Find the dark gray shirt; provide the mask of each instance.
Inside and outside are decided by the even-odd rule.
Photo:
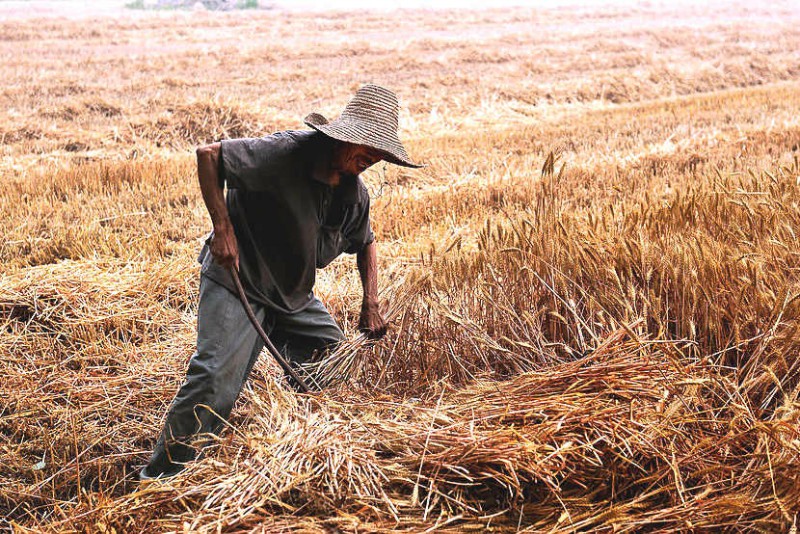
[[[374,240],[369,219],[369,194],[358,176],[342,176],[340,186],[331,187],[326,182],[334,142],[322,133],[314,131],[284,131],[260,138],[250,138],[221,141],[220,179],[227,187],[226,203],[238,243],[240,276],[249,298],[284,313],[294,313],[302,310],[311,302],[316,269],[327,265],[342,253],[357,253]],[[198,258],[204,275],[234,291],[234,287],[228,272],[214,261],[209,249],[210,235]]]

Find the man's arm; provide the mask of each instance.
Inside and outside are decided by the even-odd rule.
[[[387,324],[379,310],[379,303],[377,293],[377,252],[374,241],[366,245],[357,254],[357,263],[363,289],[363,298],[359,325],[359,329],[372,339],[378,339],[384,336],[387,330]]]
[[[220,151],[220,143],[214,143],[206,146],[199,147],[196,152],[197,156],[198,176],[202,196],[212,221],[214,232],[210,245],[210,250],[214,258],[220,265],[227,267],[234,265],[238,268],[238,248],[232,225],[230,220],[218,174]]]

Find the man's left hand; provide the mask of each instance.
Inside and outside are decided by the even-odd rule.
[[[365,301],[362,305],[360,321],[359,322],[359,330],[367,335],[368,339],[380,339],[387,333],[387,323],[380,311],[377,302],[372,303]]]

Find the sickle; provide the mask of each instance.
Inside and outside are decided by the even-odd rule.
[[[302,393],[308,393],[311,391],[309,387],[306,383],[280,353],[273,344],[261,326],[254,313],[248,301],[235,266],[230,266],[229,270],[237,290],[239,298],[243,306],[250,321],[264,342],[269,351],[283,369],[299,386]]]

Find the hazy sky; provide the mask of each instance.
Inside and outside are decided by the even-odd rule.
[[[261,0],[262,4],[275,6],[283,9],[322,10],[378,9],[387,10],[398,8],[465,8],[476,9],[496,7],[519,6],[556,7],[574,5],[594,6],[601,5],[634,5],[642,2],[635,0],[401,0]],[[125,6],[130,0],[0,0],[0,19],[37,16],[58,16],[77,17],[106,14],[110,15],[130,12]],[[649,4],[678,3],[690,3],[694,0],[649,0]],[[146,0],[147,4],[158,0]]]
[[[333,7],[338,9],[367,8],[391,9],[400,7],[407,8],[449,8],[458,7],[479,9],[480,8],[508,6],[542,6],[575,5],[579,4],[586,5],[593,5],[613,3],[618,4],[624,3],[635,4],[636,0],[495,0],[405,0],[401,2],[394,0],[338,0],[334,1],[312,0],[273,0],[274,4],[287,7],[296,8],[329,9]]]
[[[318,10],[335,10],[370,9],[389,10],[397,8],[465,8],[474,9],[515,6],[536,7],[553,7],[576,6],[594,7],[606,5],[622,6],[647,4],[651,6],[668,6],[672,8],[683,5],[688,6],[696,5],[697,0],[401,0],[261,0],[262,4],[275,6],[281,9]],[[133,12],[124,6],[133,0],[0,0],[0,20],[44,16],[77,18],[96,15],[118,15]],[[770,5],[780,5],[782,9],[800,10],[800,0],[771,0]],[[731,0],[704,0],[705,5],[723,5],[731,2]],[[735,0],[740,5],[746,5],[742,0]],[[146,0],[147,4],[158,0]]]

